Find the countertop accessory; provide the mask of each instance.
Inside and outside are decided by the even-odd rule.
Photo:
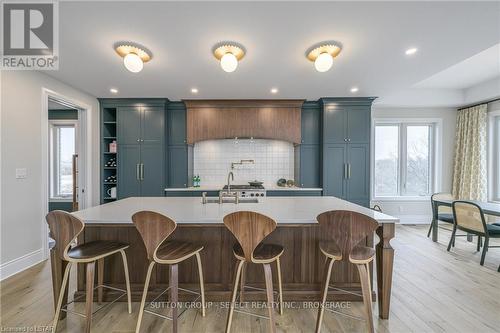
[[[277,181],[277,186],[281,187],[285,187],[287,183],[286,179],[282,178]]]
[[[263,182],[255,180],[247,183],[249,183],[249,185],[254,186],[259,186],[263,185]]]
[[[289,187],[293,187],[295,184],[294,180],[290,180],[292,179],[288,180],[287,179],[286,185]]]

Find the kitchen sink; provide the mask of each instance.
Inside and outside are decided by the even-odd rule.
[[[259,202],[258,199],[254,198],[239,198],[239,204],[248,203],[257,203]],[[223,205],[225,203],[235,204],[235,199],[233,198],[224,198],[222,201]],[[219,198],[207,198],[207,203],[219,203]]]

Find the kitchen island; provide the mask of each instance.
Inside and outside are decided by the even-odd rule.
[[[394,252],[390,244],[398,219],[334,197],[269,197],[261,199],[256,203],[223,204],[213,203],[203,204],[200,197],[132,197],[73,213],[85,222],[85,228],[78,240],[84,242],[96,240],[115,240],[129,243],[130,247],[127,251],[133,300],[140,300],[148,264],[143,243],[131,220],[133,213],[142,210],[152,210],[168,216],[179,224],[170,238],[203,244],[205,248],[201,253],[203,263],[206,297],[207,301],[229,301],[236,262],[231,250],[236,240],[223,224],[223,217],[230,212],[246,210],[262,213],[277,221],[277,229],[264,240],[281,245],[286,249],[281,260],[283,278],[284,301],[313,301],[319,299],[324,260],[318,247],[318,241],[322,239],[316,220],[316,215],[329,210],[353,210],[372,217],[380,223],[376,233],[380,240],[376,246],[377,256],[377,296],[379,304],[379,317],[388,318],[389,310]],[[358,274],[353,265],[347,262],[337,262],[332,273],[332,284],[355,293],[361,292]],[[103,282],[119,288],[125,284],[120,258],[108,258]],[[184,288],[197,289],[198,281],[196,264],[193,259],[179,264],[179,282]],[[150,286],[150,293],[152,297],[168,286],[168,266],[157,265]],[[246,274],[247,283],[261,287],[264,283],[259,265],[249,265]],[[331,292],[333,300],[360,300],[361,298],[348,292]],[[83,294],[85,287],[84,269],[78,268],[78,294]],[[61,274],[61,262],[52,260],[54,281],[58,281]],[[263,294],[250,291],[246,295],[247,299],[265,299]],[[366,238],[365,244],[373,247],[373,238]],[[56,287],[53,294],[59,294]],[[108,298],[115,296],[109,293]]]

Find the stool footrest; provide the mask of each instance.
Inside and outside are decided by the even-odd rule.
[[[152,307],[152,304],[162,296],[169,290],[173,287],[170,286],[167,288],[151,301],[144,307],[144,312],[146,312],[150,314],[155,315],[164,319],[171,320],[173,320],[172,316],[165,315],[151,310],[147,309],[147,307]],[[182,291],[198,296],[191,301],[191,302],[195,302],[200,299],[202,293],[191,290],[179,287],[177,290]],[[177,319],[178,318],[189,308],[185,308],[177,315]]]
[[[348,317],[352,319],[363,321],[366,321],[366,319],[361,317],[356,316],[345,313],[340,311],[327,308],[324,309],[328,311],[330,311],[328,312],[339,314],[343,316]]]
[[[99,307],[94,311],[92,312],[92,316],[93,315],[104,308],[114,303],[120,299],[122,297],[127,294],[126,290],[105,285],[99,285],[93,288],[94,291],[98,288],[104,288],[113,290],[121,292],[121,294],[113,300]],[[73,314],[78,315],[85,318],[87,317],[85,314],[75,311],[67,309],[68,305],[74,303],[78,300],[82,298],[86,297],[86,295],[80,295],[72,300],[72,301],[62,305],[61,310],[62,311]]]
[[[335,290],[340,291],[357,296],[358,296],[362,298],[364,297],[362,296],[364,295],[360,294],[347,290],[343,289],[329,285],[328,288],[330,290]]]
[[[261,318],[266,319],[271,319],[267,316],[257,314],[247,311],[245,311],[237,309],[233,309],[234,312],[236,312],[249,315],[252,316]]]

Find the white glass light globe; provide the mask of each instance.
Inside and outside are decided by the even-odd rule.
[[[143,68],[143,62],[142,60],[137,54],[133,53],[128,53],[124,58],[124,66],[131,72],[136,73],[140,72]]]
[[[238,61],[235,55],[231,53],[225,53],[220,60],[220,64],[222,68],[225,72],[231,72],[235,71],[238,65]]]
[[[318,72],[325,72],[329,70],[332,67],[333,63],[333,57],[328,53],[324,52],[319,55],[316,59],[314,63],[315,67]]]

